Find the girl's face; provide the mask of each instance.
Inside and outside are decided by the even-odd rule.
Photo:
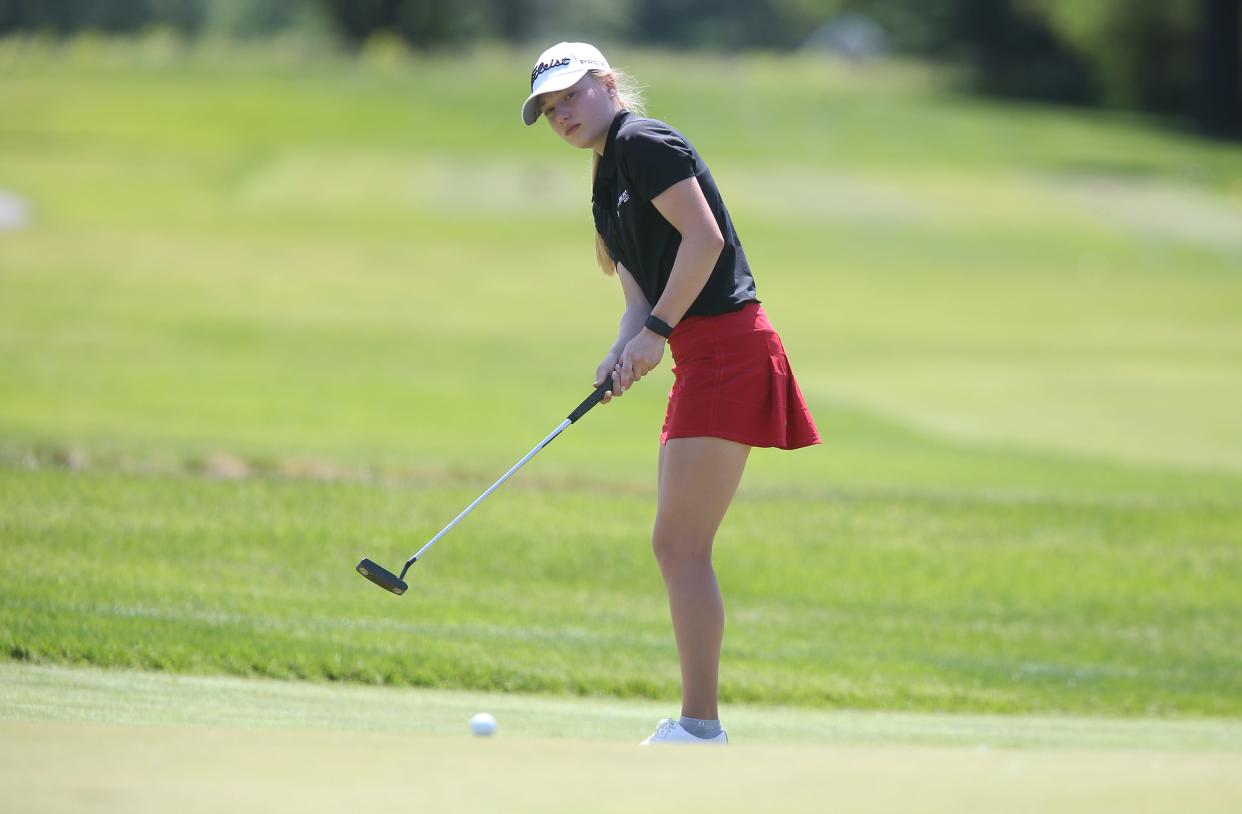
[[[573,85],[563,90],[541,94],[538,101],[541,112],[554,131],[570,145],[580,148],[592,148],[602,153],[608,130],[618,109],[614,90],[604,81],[589,73]]]

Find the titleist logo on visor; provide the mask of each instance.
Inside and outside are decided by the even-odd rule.
[[[537,77],[547,71],[556,68],[568,65],[573,61],[572,57],[568,56],[562,58],[540,63],[535,66],[531,73],[531,82],[532,90]],[[602,67],[606,67],[606,63],[590,58],[582,58],[577,61],[583,65],[594,65]]]
[[[531,80],[532,88],[537,77],[544,72],[551,69],[568,65],[571,61],[571,57],[564,57],[564,58],[547,62],[542,62],[535,66],[531,74]]]

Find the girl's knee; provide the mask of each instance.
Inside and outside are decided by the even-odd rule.
[[[712,540],[672,534],[657,529],[652,536],[652,547],[653,553],[662,570],[680,567],[711,567],[711,556]]]

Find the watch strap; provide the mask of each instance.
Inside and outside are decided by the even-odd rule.
[[[674,328],[654,315],[650,315],[645,322],[645,327],[660,336],[669,339]]]

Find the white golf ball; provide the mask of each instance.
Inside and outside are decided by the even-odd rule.
[[[484,712],[480,712],[472,717],[470,721],[471,731],[477,736],[489,736],[493,734],[497,725],[495,717],[488,713]]]

